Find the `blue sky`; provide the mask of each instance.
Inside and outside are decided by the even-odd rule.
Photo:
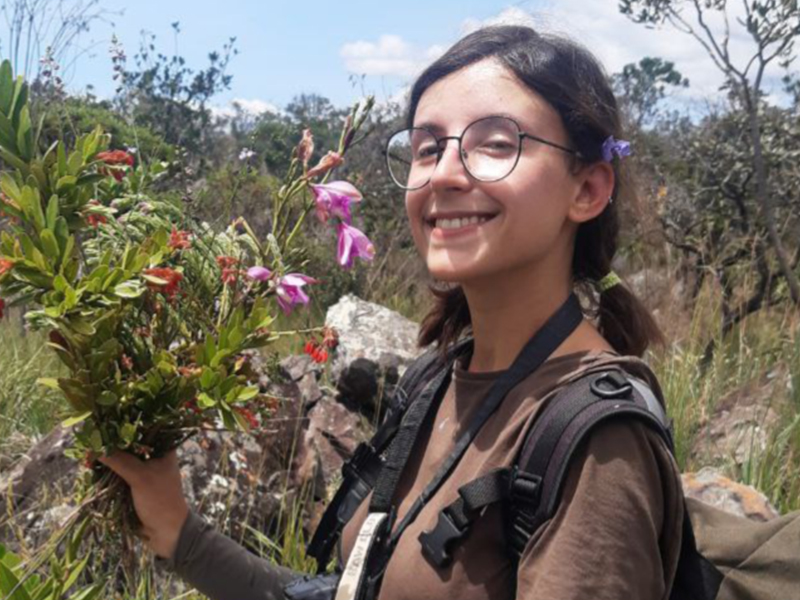
[[[203,2],[184,0],[99,1],[107,10],[123,10],[123,14],[109,16],[108,22],[96,22],[80,43],[89,49],[66,74],[68,88],[78,92],[90,83],[100,97],[109,97],[114,90],[108,47],[113,33],[117,35],[131,60],[138,47],[141,29],[157,34],[157,49],[171,56],[176,44],[171,22],[180,21],[177,49],[194,69],[207,65],[206,54],[236,35],[239,55],[233,58],[228,71],[233,75],[232,88],[214,100],[222,111],[233,99],[256,112],[268,107],[284,107],[297,93],[308,92],[320,93],[343,107],[366,93],[374,93],[380,102],[400,95],[416,73],[465,33],[486,22],[524,22],[545,30],[564,33],[584,43],[600,57],[609,72],[620,71],[623,65],[649,55],[670,59],[691,82],[690,90],[683,92],[683,102],[703,105],[715,99],[722,78],[697,42],[670,29],[650,30],[632,23],[618,13],[617,0],[530,0],[512,3],[496,0],[404,0],[380,3],[363,0],[324,2],[320,0],[282,1],[228,0],[224,2]],[[734,29],[731,41],[732,54],[747,58],[750,47],[746,35]],[[769,81],[775,82],[782,72],[772,71]]]

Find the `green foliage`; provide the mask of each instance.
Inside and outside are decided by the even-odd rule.
[[[151,131],[169,144],[186,148],[194,158],[198,159],[200,168],[205,168],[207,157],[214,154],[214,130],[212,126],[212,116],[208,103],[218,93],[229,88],[232,76],[225,72],[229,62],[238,52],[235,48],[235,36],[224,44],[221,52],[211,52],[208,56],[208,66],[204,69],[196,71],[186,65],[186,60],[180,55],[167,56],[156,49],[156,35],[143,33],[139,50],[134,57],[135,68],[126,68],[124,58],[120,59],[118,69],[121,76],[119,93],[116,103],[121,112],[131,118],[133,123]],[[172,23],[176,36],[180,31],[179,22]]]
[[[689,80],[685,78],[674,67],[674,63],[657,58],[645,57],[637,63],[626,64],[621,72],[612,76],[612,83],[616,94],[620,100],[624,112],[638,129],[654,118],[659,102],[665,98],[669,87],[689,87]]]
[[[27,562],[0,544],[0,592],[5,600],[99,600],[106,586],[104,581],[89,584],[83,583],[83,575],[91,555],[79,556],[79,547],[88,522],[84,520],[67,540],[65,552],[60,557],[50,553],[49,569],[30,571]]]
[[[176,147],[166,142],[161,136],[144,126],[130,124],[115,110],[110,102],[94,100],[90,97],[68,97],[57,105],[51,107],[45,112],[42,127],[41,140],[45,148],[57,140],[63,141],[67,147],[73,146],[80,136],[90,132],[98,126],[112,137],[111,148],[116,149],[137,148],[137,154],[150,160],[163,161],[174,161],[178,156]]]

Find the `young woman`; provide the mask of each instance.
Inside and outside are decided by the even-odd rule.
[[[518,384],[482,427],[451,474],[402,534],[387,566],[379,594],[381,600],[437,598],[623,599],[654,600],[668,597],[679,556],[683,505],[678,470],[662,440],[643,425],[626,421],[601,425],[572,462],[556,515],[533,534],[518,562],[508,557],[500,507],[488,509],[446,567],[437,568],[420,553],[419,535],[435,526],[438,512],[458,497],[458,487],[495,468],[513,464],[528,431],[545,402],[564,385],[590,371],[616,364],[658,388],[655,378],[638,358],[660,334],[648,312],[611,272],[619,232],[618,205],[633,193],[625,184],[619,114],[606,77],[593,55],[570,40],[538,33],[526,27],[500,26],[481,29],[461,39],[419,77],[411,91],[407,128],[391,137],[387,161],[395,182],[406,190],[406,209],[415,244],[434,278],[452,285],[436,294],[436,306],[423,322],[420,344],[449,348],[466,333],[474,338],[471,351],[457,360],[444,397],[424,425],[401,476],[395,497],[398,520],[402,519],[447,456],[494,381],[511,365],[524,346],[579,286],[598,299],[596,324],[585,318],[542,365]],[[282,588],[295,574],[268,565],[213,529],[189,509],[183,496],[175,454],[145,463],[120,452],[102,461],[129,482],[149,545],[161,562],[215,600],[282,598]],[[338,549],[340,564],[346,563],[369,508],[365,500],[343,532]]]

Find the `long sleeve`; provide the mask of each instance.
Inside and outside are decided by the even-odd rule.
[[[682,511],[679,474],[670,455],[655,433],[640,424],[611,422],[592,433],[582,449],[576,453],[564,486],[562,500],[556,513],[529,541],[519,564],[517,598],[529,600],[556,598],[560,600],[660,600],[667,597],[675,573],[677,552],[680,542]]]
[[[283,600],[283,586],[300,575],[292,570],[274,565],[256,556],[229,537],[215,530],[213,526],[194,512],[190,513],[181,530],[175,554],[171,559],[156,558],[156,564],[176,574],[212,600]]]

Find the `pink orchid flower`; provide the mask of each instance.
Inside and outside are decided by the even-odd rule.
[[[277,297],[277,302],[286,315],[290,314],[293,306],[297,304],[308,304],[309,298],[302,289],[307,283],[317,283],[316,280],[308,276],[297,273],[289,273],[280,279],[276,289]]]
[[[352,266],[355,258],[361,258],[365,260],[372,260],[375,254],[375,250],[374,246],[364,233],[342,221],[338,226],[339,237],[337,251],[337,259],[339,263],[343,268],[348,269]]]
[[[268,269],[264,267],[260,266],[256,266],[248,269],[247,274],[249,278],[262,282],[269,280],[272,276],[272,272]]]
[[[349,225],[351,221],[350,205],[355,202],[360,202],[363,196],[356,187],[345,181],[335,181],[327,184],[311,184],[311,188],[315,198],[318,218],[323,224],[332,216],[337,217]]]

